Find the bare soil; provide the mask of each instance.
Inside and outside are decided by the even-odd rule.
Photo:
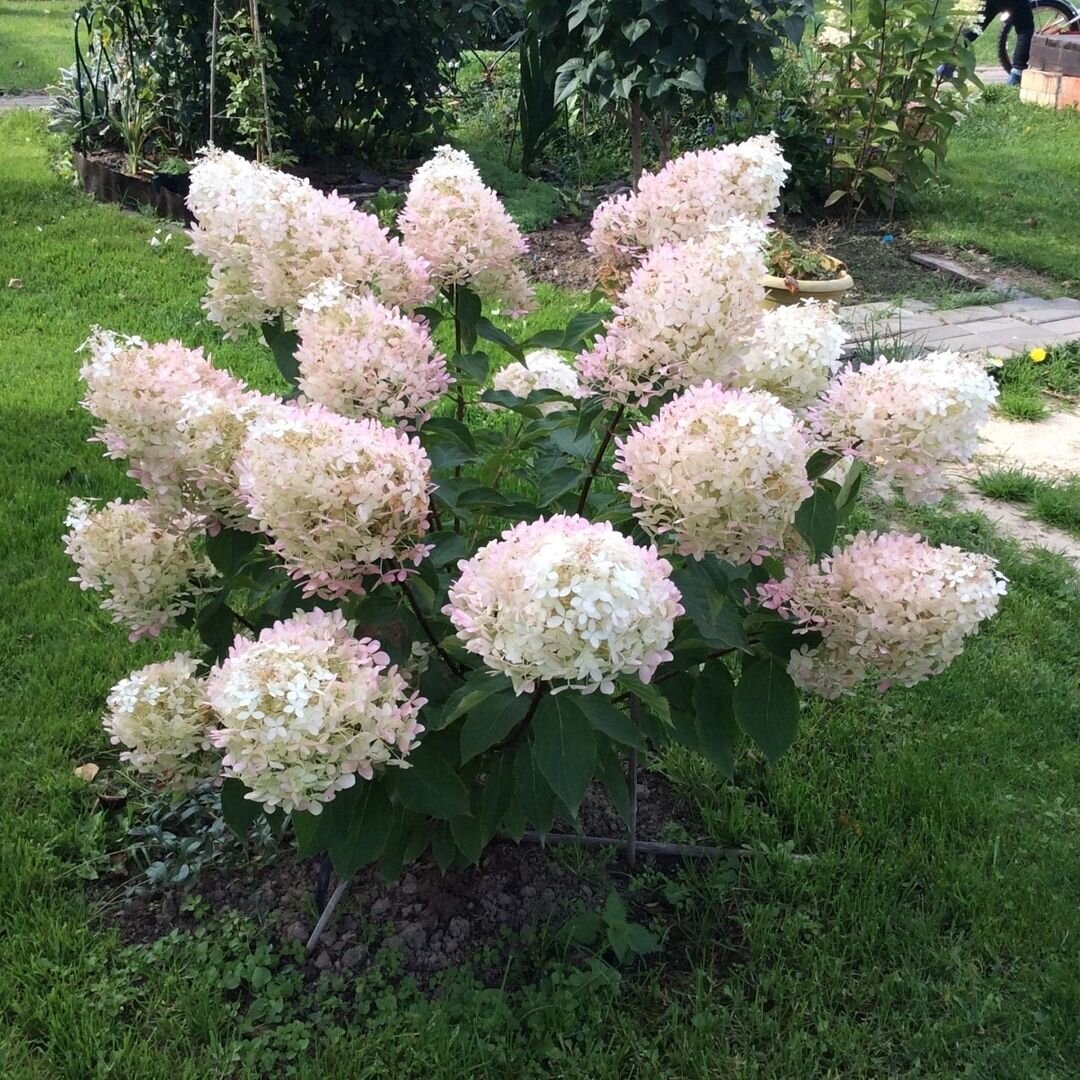
[[[528,267],[530,275],[534,280],[550,283],[572,291],[590,291],[597,283],[598,261],[584,246],[584,239],[589,230],[589,221],[565,218],[529,235]]]

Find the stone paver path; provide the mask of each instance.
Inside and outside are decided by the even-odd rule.
[[[49,105],[50,97],[43,93],[31,92],[14,95],[0,95],[0,111],[9,110],[19,108],[44,109]]]
[[[888,339],[898,336],[918,348],[941,349],[965,353],[983,353],[998,357],[1024,352],[1036,346],[1048,346],[1080,338],[1080,300],[1070,298],[1044,299],[1029,297],[995,304],[972,306],[936,311],[920,301],[879,302],[841,308],[840,313],[853,342]]]

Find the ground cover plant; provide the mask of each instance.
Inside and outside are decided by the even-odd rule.
[[[70,769],[91,758],[114,767],[97,722],[106,691],[134,662],[125,634],[66,582],[71,568],[55,541],[70,494],[131,497],[136,489],[85,440],[92,422],[78,406],[75,348],[95,319],[156,340],[173,336],[212,348],[216,359],[266,391],[279,385],[261,345],[221,341],[197,312],[203,274],[178,241],[151,247],[155,222],[87,203],[47,174],[39,120],[23,114],[0,119],[4,284],[18,277],[0,309],[9,375],[3,391],[5,478],[2,541],[12,584],[4,617],[3,746],[2,892],[8,931],[0,942],[1,1062],[8,1075],[82,1075],[109,1068],[150,1076],[256,1075],[275,1068],[298,1075],[375,1075],[391,1069],[437,1076],[510,1067],[524,1075],[616,1076],[637,1073],[807,1075],[832,1068],[854,1076],[924,1072],[1065,1077],[1076,1054],[1074,956],[1076,717],[1069,700],[1078,672],[1075,580],[1058,560],[1027,556],[995,540],[979,517],[873,505],[851,527],[904,526],[942,542],[994,553],[1011,584],[1000,614],[947,673],[923,686],[881,697],[871,688],[839,703],[809,702],[800,738],[779,765],[766,771],[754,754],[740,754],[732,786],[712,766],[672,748],[656,761],[697,806],[712,842],[756,847],[733,894],[729,869],[690,865],[673,875],[675,908],[656,929],[683,937],[687,962],[617,972],[605,951],[593,963],[541,944],[546,976],[491,989],[464,970],[435,1000],[401,982],[388,961],[359,976],[345,971],[300,991],[297,953],[265,939],[260,921],[200,910],[195,931],[180,930],[158,946],[120,948],[71,868],[116,850],[116,823]],[[190,642],[169,632],[133,647],[146,663]],[[560,322],[583,300],[544,290],[543,304]],[[721,915],[732,900],[736,930]]]

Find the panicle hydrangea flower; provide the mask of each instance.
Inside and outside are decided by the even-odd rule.
[[[205,589],[197,583],[217,574],[209,560],[195,551],[196,523],[188,517],[164,520],[161,507],[145,500],[126,503],[117,499],[96,510],[89,502],[76,498],[70,502],[65,522],[71,531],[64,535],[65,552],[74,560],[79,572],[73,579],[84,589],[108,593],[101,606],[112,613],[114,621],[131,628],[130,640],[135,641],[144,636],[155,636],[194,606],[196,596]]]
[[[690,152],[670,161],[656,173],[643,173],[636,192],[612,197],[597,205],[586,245],[609,266],[618,268],[660,243],[693,240],[736,216],[761,221],[776,209],[789,167],[774,134],[753,137],[742,143]]]
[[[945,670],[962,650],[966,638],[977,631],[981,622],[995,615],[1007,582],[996,570],[995,559],[949,546],[934,547],[916,535],[860,533],[847,546],[813,564],[800,560],[788,565],[784,579],[759,585],[758,592],[764,605],[801,624],[806,629],[820,632],[823,639],[819,646],[792,651],[787,669],[799,686],[833,699],[852,690],[869,675],[877,678],[882,691],[894,682],[909,687]]]
[[[942,466],[969,462],[977,449],[978,431],[987,420],[998,393],[997,385],[979,361],[940,351],[915,360],[890,360],[882,358],[857,370],[847,369],[831,383],[818,404],[809,413],[826,444],[848,450],[872,464],[884,480],[897,482],[910,502],[937,502],[947,488]]]
[[[206,776],[208,770],[203,751],[210,747],[207,737],[207,710],[203,702],[203,685],[197,674],[198,662],[188,655],[179,652],[172,659],[143,667],[118,682],[109,693],[103,725],[112,743],[126,747],[119,757],[141,773],[155,775],[179,788]]]
[[[735,219],[699,238],[679,244],[657,246],[632,274],[614,309],[614,317],[592,347],[578,356],[576,363],[582,383],[610,404],[643,404],[673,388],[696,385],[730,370],[738,358],[740,338],[749,332],[760,316],[761,287],[757,281],[765,269],[761,251],[766,226],[744,219]]]
[[[398,224],[406,243],[429,262],[432,280],[440,287],[459,285],[468,286],[482,298],[500,302],[509,314],[521,314],[533,308],[532,290],[517,260],[527,252],[527,242],[493,191],[485,185],[470,158],[464,152],[444,146],[437,149],[434,157],[419,167],[413,176]]]
[[[800,504],[813,493],[806,475],[806,464],[814,449],[810,433],[791,411],[766,392],[723,389],[710,383],[690,389],[663,407],[649,424],[638,428],[617,444],[615,465],[628,479],[619,489],[628,493],[639,522],[652,536],[673,533],[678,553],[699,559],[710,552],[732,562],[759,561],[761,556],[780,546]]]
[[[197,221],[190,233],[192,250],[210,261],[209,293],[203,301],[208,317],[232,337],[248,326],[257,327],[281,314],[293,317],[303,296],[324,279],[338,277],[351,286],[373,292],[386,304],[408,309],[429,301],[433,294],[424,261],[397,240],[390,237],[373,215],[360,212],[348,198],[315,190],[307,179],[292,176],[221,150],[207,148],[193,168],[187,204]]]
[[[354,786],[357,776],[370,780],[377,765],[403,765],[423,729],[416,717],[425,700],[410,690],[396,666],[391,666],[378,640],[354,637],[341,612],[301,612],[262,631],[256,641],[238,638],[226,658],[207,677],[206,698],[218,722],[209,730],[209,742],[224,751],[222,774],[239,780],[249,788],[248,798],[269,808],[318,814],[337,792]]]
[[[740,349],[727,370],[716,372],[715,379],[723,385],[765,390],[773,394],[789,407],[798,408],[808,405],[823,392],[841,365],[840,359],[846,338],[846,332],[830,305],[809,300],[801,304],[782,306],[762,312],[759,321],[747,343]]]
[[[417,564],[428,550],[417,541],[428,530],[430,462],[418,441],[370,419],[352,420],[313,403],[281,411],[254,424],[237,463],[240,491],[259,526],[273,536],[272,550],[278,554],[293,577],[304,582],[304,594],[334,598],[364,591],[363,578],[371,574],[388,581],[405,575],[398,564],[410,560]]]
[[[237,497],[233,464],[251,423],[258,416],[282,407],[278,400],[253,391],[224,371],[214,368],[201,349],[190,349],[177,342],[151,345],[136,337],[126,337],[96,328],[82,348],[91,354],[80,370],[87,389],[82,403],[101,423],[94,438],[105,445],[107,457],[129,459],[130,473],[158,503],[188,510],[237,527],[250,527],[244,504]]]
[[[574,369],[559,352],[549,349],[541,349],[528,352],[523,362],[513,362],[497,371],[492,380],[492,389],[507,391],[523,399],[536,390],[552,390],[570,398],[581,398],[583,392]],[[541,413],[547,414],[566,408],[564,403],[553,401],[539,405]]]
[[[444,357],[436,351],[427,324],[404,316],[399,309],[388,307],[372,296],[352,294],[339,278],[322,283],[303,299],[294,325],[300,339],[296,357],[299,367],[298,387],[307,398],[346,416],[377,418],[394,423],[418,424],[428,417],[426,410],[451,384]]]
[[[680,594],[670,579],[671,565],[652,548],[640,547],[605,523],[590,523],[577,516],[560,515],[518,524],[459,564],[460,576],[449,592],[449,603],[443,610],[453,623],[462,642],[490,668],[508,674],[516,693],[531,692],[539,681],[559,683],[586,692],[612,693],[616,676],[633,673],[647,683],[658,665],[672,658],[668,650],[675,618],[683,612]]]

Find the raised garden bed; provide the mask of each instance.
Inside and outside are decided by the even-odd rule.
[[[99,201],[115,203],[135,209],[145,206],[152,208],[160,218],[189,223],[193,220],[185,204],[188,178],[185,174],[158,174],[151,176],[133,176],[122,171],[110,157],[99,155],[90,156],[78,150],[73,150],[73,163],[80,185],[85,192]]]
[[[1033,41],[1029,67],[1024,73],[1020,93],[1021,101],[1060,109],[1069,107],[1080,108],[1080,32],[1061,34],[1036,34]]]

